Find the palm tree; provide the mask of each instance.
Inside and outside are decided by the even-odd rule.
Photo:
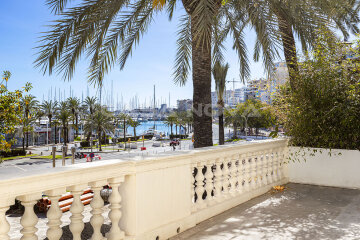
[[[236,0],[237,4],[237,11],[243,14],[248,14],[249,20],[256,31],[266,32],[271,35],[273,33],[279,34],[278,38],[282,41],[278,43],[282,48],[289,71],[289,81],[292,89],[296,89],[296,77],[299,70],[298,64],[297,53],[294,34],[299,38],[301,46],[306,53],[309,47],[313,47],[317,34],[317,29],[322,28],[332,31],[340,30],[346,39],[349,35],[349,30],[355,33],[359,32],[357,25],[359,22],[359,14],[358,16],[359,5],[359,1],[347,0],[342,1],[334,0],[266,0],[262,1],[246,0]],[[259,59],[260,44],[256,43],[255,48],[254,59]],[[270,55],[262,56],[268,58],[274,58]],[[268,28],[268,30],[262,30],[259,28]],[[274,25],[278,30],[274,29]]]
[[[114,127],[113,122],[113,117],[111,113],[104,108],[100,108],[92,115],[90,116],[85,125],[84,128],[87,131],[92,131],[92,130],[94,126],[96,130],[98,135],[99,147],[99,151],[102,151],[101,141],[103,132],[105,137],[106,132],[110,132],[113,131]]]
[[[108,73],[115,63],[119,63],[121,69],[123,69],[128,58],[137,44],[139,39],[147,30],[155,14],[164,9],[172,20],[178,0],[149,0],[133,1],[120,0],[100,1],[84,1],[76,7],[67,7],[68,0],[46,0],[50,7],[60,19],[55,22],[45,34],[39,47],[39,55],[35,62],[36,66],[51,74],[55,68],[63,72],[64,79],[71,79],[82,52],[88,52],[91,58],[89,69],[89,81],[102,85],[104,75]],[[230,34],[233,38],[233,47],[239,56],[241,77],[246,80],[250,75],[250,70],[243,32],[247,25],[251,23],[249,14],[238,13],[238,0],[181,0],[185,13],[181,19],[180,30],[178,31],[177,52],[175,63],[174,79],[175,83],[182,85],[187,81],[190,70],[192,71],[193,91],[193,110],[195,147],[212,146],[211,85],[211,69],[212,61],[223,61],[224,42]],[[276,41],[278,35],[269,33],[268,28],[264,28],[262,22],[256,29],[257,37],[257,48],[263,52],[265,56],[273,56],[276,52],[276,46],[272,40]],[[264,63],[271,70],[273,57],[263,57]],[[272,25],[275,33],[277,29],[274,23],[267,20],[266,24]],[[253,1],[249,1],[248,9]]]
[[[97,100],[97,98],[95,97],[91,97],[87,96],[84,101],[83,104],[83,108],[88,115],[89,113],[91,117],[95,111]],[[86,141],[90,141],[90,136],[91,138],[92,131],[89,131],[87,135]]]
[[[67,100],[69,107],[71,110],[72,114],[73,126],[75,126],[75,139],[78,135],[78,117],[80,109],[80,100],[78,98],[74,97],[69,97]]]
[[[28,123],[32,123],[34,122],[32,114],[33,115],[35,116],[36,109],[38,105],[39,102],[37,101],[35,96],[29,95],[22,97],[22,104],[21,102],[24,112],[24,119],[26,119],[29,121],[24,121],[23,124]],[[28,148],[29,144],[29,133],[27,130],[26,135],[26,148]],[[24,124],[24,129],[28,129],[30,127],[25,125]],[[31,121],[29,120],[31,117]]]
[[[171,115],[167,116],[166,120],[163,122],[168,126],[170,126],[171,131],[171,135],[173,135],[173,125],[175,124],[176,120],[176,116],[173,114],[169,114]]]
[[[58,131],[57,127],[60,125],[60,121],[58,119],[54,119],[56,120],[53,120],[54,132],[54,140],[55,142],[53,143],[57,144],[57,135]],[[60,142],[60,137],[59,140]]]
[[[237,139],[237,131],[238,127],[242,125],[243,118],[241,117],[237,108],[235,109],[225,109],[224,113],[225,121],[225,125],[228,126],[233,126],[234,136],[233,134],[233,139]]]
[[[22,146],[24,152],[25,150],[25,136],[28,137],[28,132],[33,131],[33,129],[32,125],[34,121],[34,118],[28,117],[30,118],[25,118],[25,116],[22,120],[21,118],[20,127],[18,130],[18,136],[19,134],[22,138]],[[26,149],[28,147],[27,145]]]
[[[137,138],[136,133],[136,127],[140,126],[142,124],[138,121],[130,120],[130,121],[129,123],[131,127],[133,127],[134,135],[135,140],[136,140],[136,136]]]
[[[222,65],[220,62],[215,62],[214,66],[212,71],[215,82],[217,96],[218,100],[217,105],[218,103],[218,108],[219,128],[219,143],[220,145],[224,145],[224,117],[223,113],[224,105],[224,95],[226,82],[226,78],[229,67],[229,64]]]
[[[55,113],[57,109],[57,106],[58,102],[56,101],[53,102],[52,100],[48,101],[44,101],[42,105],[41,103],[41,108],[45,115],[47,115],[49,122],[49,128],[51,129],[52,118]],[[50,132],[50,144],[51,142],[52,137],[51,134],[51,130]]]
[[[127,127],[127,123],[128,123],[130,118],[128,114],[124,113],[120,113],[117,117],[122,122],[123,130],[123,139],[125,144],[126,140],[126,132],[128,125]]]
[[[69,107],[67,102],[60,102],[58,109],[57,116],[57,118],[61,123],[62,128],[63,132],[63,141],[65,146],[67,145],[68,139],[68,123],[70,119],[71,115],[71,112],[69,111]]]

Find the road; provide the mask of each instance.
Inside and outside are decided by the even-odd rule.
[[[142,147],[142,143],[138,143],[138,149],[129,149],[124,151],[122,149],[117,152],[117,147],[112,148],[115,150],[106,150],[100,153],[95,154],[100,156],[102,161],[117,159],[121,161],[137,160],[141,160],[148,157],[152,157],[164,154],[172,154],[186,150],[193,149],[191,140],[182,140],[180,146],[177,146],[175,152],[172,147],[170,147],[168,142],[163,144],[163,146],[159,147],[152,147],[152,142],[149,141],[145,142],[145,147],[148,149],[144,151],[139,150],[141,145]],[[52,168],[52,160],[48,159],[37,159],[23,158],[23,159],[3,161],[0,165],[0,179],[4,179],[11,175],[16,176],[29,171],[38,170],[44,169],[44,170]],[[46,149],[49,147],[37,147],[35,148],[31,148],[32,153],[47,155],[52,153]],[[85,158],[81,159],[75,159],[75,163],[82,163],[87,162]],[[58,159],[56,162],[56,166],[59,167],[62,165],[62,159]],[[65,165],[71,165],[71,159],[65,159]],[[71,148],[74,144],[69,144],[68,147]],[[94,148],[93,151],[97,151]],[[59,151],[57,154],[61,154]]]

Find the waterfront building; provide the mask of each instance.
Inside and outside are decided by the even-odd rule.
[[[192,109],[193,101],[190,99],[185,99],[181,100],[177,100],[177,107],[178,111],[187,111]]]

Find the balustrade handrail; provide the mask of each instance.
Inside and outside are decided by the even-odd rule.
[[[0,193],[6,193],[7,196],[13,197],[30,193],[69,186],[74,184],[85,183],[99,180],[111,177],[115,177],[133,174],[138,171],[148,171],[152,169],[165,168],[178,165],[187,164],[196,161],[200,161],[207,160],[209,156],[212,158],[216,158],[234,153],[241,154],[252,150],[261,148],[263,150],[275,148],[279,146],[283,146],[288,141],[285,139],[246,144],[237,144],[209,147],[187,151],[179,154],[168,156],[155,156],[142,160],[127,160],[129,161],[109,160],[77,164],[53,169],[42,169],[31,172],[24,176],[9,178],[11,179],[0,180]],[[4,197],[4,195],[0,195],[0,199]],[[169,164],[164,166],[163,162]],[[41,172],[46,170],[46,174]],[[103,176],[104,172],[106,172],[106,176]],[[17,186],[10,188],[8,186]],[[39,183],[38,186],[33,184]],[[217,155],[213,156],[215,152]]]
[[[124,221],[128,221],[133,223],[122,223],[127,230],[127,234],[135,236],[133,239],[154,239],[143,232],[147,231],[139,227],[128,227],[131,226],[143,226],[130,214],[141,214],[138,209],[133,213],[133,205],[130,201],[138,201],[141,210],[143,205],[150,204],[153,197],[161,201],[168,198],[170,203],[177,201],[177,205],[182,205],[185,212],[173,212],[173,216],[169,218],[169,222],[199,211],[209,206],[220,203],[214,196],[197,202],[191,199],[205,191],[219,194],[220,179],[222,184],[224,199],[235,196],[235,188],[239,183],[238,176],[244,173],[244,178],[249,177],[258,180],[258,174],[264,176],[263,169],[267,168],[264,162],[259,162],[259,165],[254,164],[245,169],[239,168],[240,156],[247,156],[252,153],[260,153],[266,152],[270,155],[274,152],[283,154],[287,146],[287,139],[281,139],[245,144],[234,144],[190,150],[170,155],[149,157],[142,160],[108,160],[88,163],[84,163],[52,169],[46,169],[45,173],[40,170],[28,173],[25,175],[4,180],[0,180],[0,223],[4,224],[0,229],[0,237],[6,238],[8,229],[5,225],[4,212],[16,198],[25,203],[25,212],[22,223],[24,239],[32,239],[36,231],[32,206],[42,193],[47,193],[55,203],[66,190],[71,191],[74,196],[74,202],[71,208],[72,216],[70,227],[75,239],[79,239],[83,226],[81,213],[83,209],[80,198],[83,189],[89,186],[94,190],[94,198],[91,206],[96,209],[92,212],[96,230],[94,235],[100,236],[101,216],[100,217],[102,203],[99,193],[103,185],[108,184],[116,189],[110,197],[110,203],[112,227],[106,239],[122,239],[125,233],[120,230],[121,202],[123,198],[128,202],[125,212],[127,217]],[[57,239],[61,234],[59,226],[59,209],[55,206],[50,208],[49,215],[49,239]],[[148,186],[138,186],[142,184],[147,185],[147,179],[160,184],[164,181],[172,181],[179,197],[172,197],[172,193],[164,193],[161,188],[157,186],[153,189]],[[219,181],[219,172],[211,171],[194,176],[192,172],[195,166],[200,172],[218,165],[219,169],[222,163],[221,176]],[[268,166],[270,172],[276,168],[272,166],[273,162],[279,168],[279,157]],[[173,207],[160,205],[160,209],[164,206],[164,212],[171,212]],[[122,193],[119,187],[123,182],[126,186],[126,191]],[[202,215],[199,219],[203,220],[213,212]],[[246,186],[248,191],[254,190],[257,186]],[[172,186],[164,186],[166,191],[172,191]],[[167,224],[163,217],[157,224]],[[277,179],[270,183],[280,183],[283,179]],[[138,238],[136,231],[146,234]],[[150,214],[145,215],[150,219],[157,217]],[[181,176],[188,185],[183,185]],[[192,182],[194,177],[196,184],[196,189]],[[185,195],[184,200],[176,199]],[[267,184],[259,182],[259,187]],[[238,190],[237,195],[241,194],[243,190]],[[143,195],[141,191],[145,191],[148,195]],[[198,220],[191,220],[193,224]],[[162,193],[163,197],[157,196]],[[130,177],[127,181],[125,177]]]

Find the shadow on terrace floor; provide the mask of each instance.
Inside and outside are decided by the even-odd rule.
[[[296,184],[288,184],[287,189],[283,192],[270,194],[270,192],[238,206],[199,224],[195,227],[186,231],[170,239],[173,240],[185,239],[188,240],[209,240],[272,239],[277,240],[284,239],[345,239],[360,239],[360,190],[347,189],[307,185]]]

